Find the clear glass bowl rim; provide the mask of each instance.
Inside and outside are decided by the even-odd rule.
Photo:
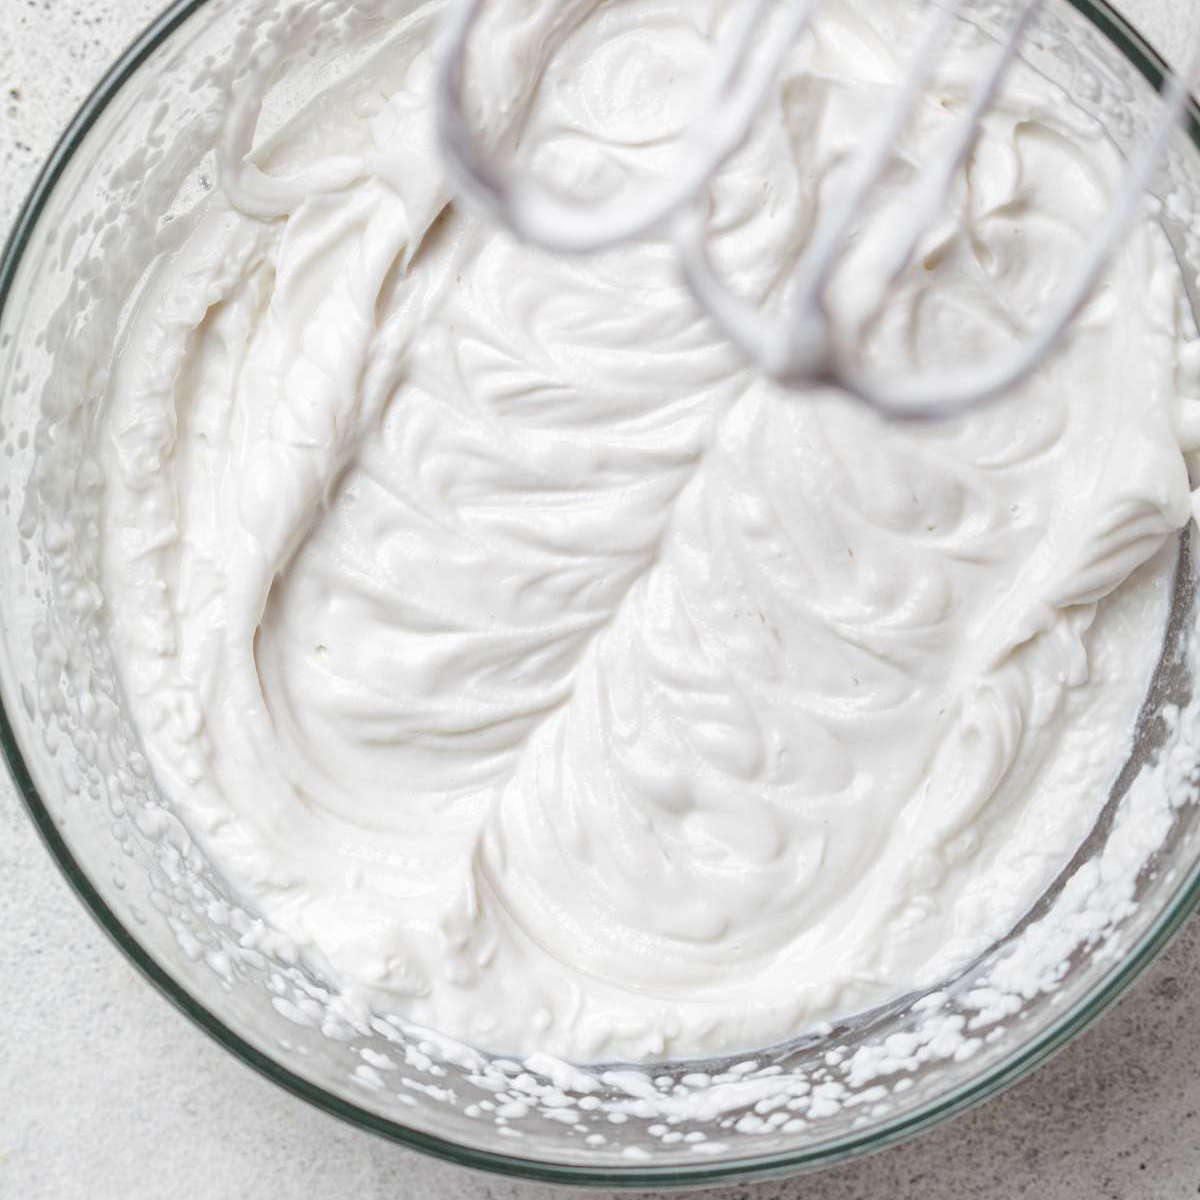
[[[694,1167],[631,1165],[629,1169],[574,1166],[507,1155],[426,1134],[377,1115],[305,1079],[247,1042],[176,981],[154,958],[110,908],[59,831],[28,770],[8,715],[12,698],[0,694],[0,747],[16,789],[47,850],[84,907],[145,978],[189,1019],[238,1059],[277,1085],[335,1117],[407,1147],[457,1165],[523,1179],[576,1186],[638,1189],[711,1186],[724,1181],[772,1178],[828,1166],[895,1145],[990,1098],[1019,1081],[1080,1033],[1120,997],[1156,956],[1200,901],[1200,865],[1116,970],[1039,1035],[969,1083],[905,1116],[806,1149],[723,1162],[706,1161]],[[209,0],[175,0],[126,48],[85,99],[40,170],[0,253],[0,315],[2,319],[21,260],[40,218],[70,160],[106,107],[157,48]],[[1065,0],[1114,45],[1153,88],[1160,91],[1169,69],[1163,59],[1130,22],[1103,0]],[[1183,126],[1190,140],[1200,151],[1200,103],[1191,97]]]

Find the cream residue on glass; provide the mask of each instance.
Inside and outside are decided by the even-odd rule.
[[[890,426],[834,394],[781,392],[746,367],[685,296],[667,243],[651,240],[599,256],[561,260],[526,248],[451,202],[432,139],[429,88],[436,4],[399,23],[376,55],[247,155],[258,111],[241,96],[226,129],[223,179],[183,243],[155,264],[135,300],[107,390],[105,587],[123,683],[155,773],[224,872],[279,930],[350,993],[485,1048],[586,1060],[691,1055],[761,1046],[940,981],[984,950],[1028,912],[1089,831],[1125,758],[1162,638],[1178,532],[1192,511],[1185,455],[1196,444],[1195,347],[1180,275],[1163,232],[1147,219],[1055,356],[1017,396],[942,426]],[[981,356],[1021,338],[1069,270],[1119,185],[1124,163],[1096,124],[1025,68],[991,114],[963,182],[863,346],[878,368],[900,372]],[[479,119],[493,145],[519,146],[544,177],[596,198],[636,189],[666,165],[733,1],[529,4],[516,24],[495,17],[472,73]],[[837,204],[847,156],[903,74],[919,15],[905,4],[832,0],[781,76],[761,125],[712,190],[716,254],[741,289],[771,306],[822,207]],[[881,230],[906,178],[948,132],[989,48],[966,28],[906,135],[869,223]],[[872,258],[867,236],[833,298],[852,317]]]

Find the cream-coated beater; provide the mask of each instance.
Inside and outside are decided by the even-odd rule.
[[[1002,395],[1028,377],[1049,354],[1065,328],[1087,302],[1140,209],[1142,198],[1189,96],[1185,75],[1172,72],[1163,84],[1161,113],[1153,129],[1130,160],[1123,186],[1072,275],[1051,302],[1039,327],[1007,352],[983,364],[937,370],[909,378],[884,378],[864,368],[857,350],[864,325],[838,322],[827,303],[829,285],[845,259],[851,232],[887,166],[891,150],[924,93],[956,20],[963,15],[965,0],[935,0],[906,77],[873,129],[868,129],[848,166],[844,196],[814,229],[788,289],[781,315],[770,318],[737,294],[719,274],[709,253],[704,199],[708,185],[747,138],[783,60],[808,27],[820,0],[747,0],[717,50],[696,111],[683,136],[677,162],[651,195],[595,205],[565,198],[483,150],[464,111],[465,62],[472,33],[484,8],[483,0],[452,0],[445,18],[435,101],[436,128],[444,160],[457,188],[523,241],[555,253],[584,254],[601,251],[654,232],[670,232],[689,291],[730,339],[769,376],[790,389],[828,384],[891,417],[916,419],[950,416]],[[995,99],[1041,4],[1039,0],[1018,0],[1012,22],[946,146],[927,161],[908,186],[907,221],[893,232],[877,266],[877,285],[866,321],[878,315],[892,285],[912,261],[925,232],[937,218],[955,178],[974,147],[983,117]]]

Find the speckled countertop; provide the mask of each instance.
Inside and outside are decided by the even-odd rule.
[[[477,1176],[424,1159],[339,1123],[274,1088],[210,1042],[143,982],[75,901],[38,841],[5,776],[0,773],[0,1199],[9,1200],[157,1200],[301,1200],[551,1200],[557,1189]],[[994,1101],[906,1145],[845,1167],[786,1183],[717,1189],[712,1200],[850,1200],[859,1196],[895,1200],[1005,1200],[1026,1194],[1038,1200],[1173,1200],[1200,1194],[1200,986],[1200,920],[1194,919],[1120,1005],[1033,1077]],[[44,154],[81,99],[120,49],[158,10],[161,0],[0,0],[0,229],[8,228]],[[1130,17],[1169,55],[1180,52],[1194,0],[1125,0]]]

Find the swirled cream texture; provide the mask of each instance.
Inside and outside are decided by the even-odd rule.
[[[228,877],[322,971],[372,1003],[485,1047],[593,1060],[700,1054],[765,1044],[939,981],[1010,930],[1087,836],[1124,760],[1163,635],[1176,541],[1192,510],[1186,459],[1197,429],[1191,320],[1167,239],[1147,218],[1054,358],[1018,396],[945,426],[888,426],[836,395],[782,393],[747,369],[685,296],[668,245],[651,240],[604,256],[565,260],[530,251],[452,203],[431,138],[429,76],[436,6],[399,21],[372,58],[251,151],[256,105],[240,97],[225,134],[223,179],[176,250],[158,260],[135,299],[107,390],[105,580],[122,679],[157,777]],[[999,351],[1030,330],[1114,195],[1123,162],[1098,127],[1024,67],[990,116],[965,176],[863,345],[882,369],[902,372]],[[471,71],[480,127],[557,183],[594,197],[643,186],[668,165],[693,92],[735,0],[500,5]],[[903,77],[918,15],[905,4],[831,0],[777,82],[759,129],[712,190],[709,213],[722,268],[767,306],[779,295],[815,221],[839,202],[847,157]],[[945,138],[989,49],[985,38],[965,28],[896,153],[834,299],[853,314],[872,246],[914,170]]]

